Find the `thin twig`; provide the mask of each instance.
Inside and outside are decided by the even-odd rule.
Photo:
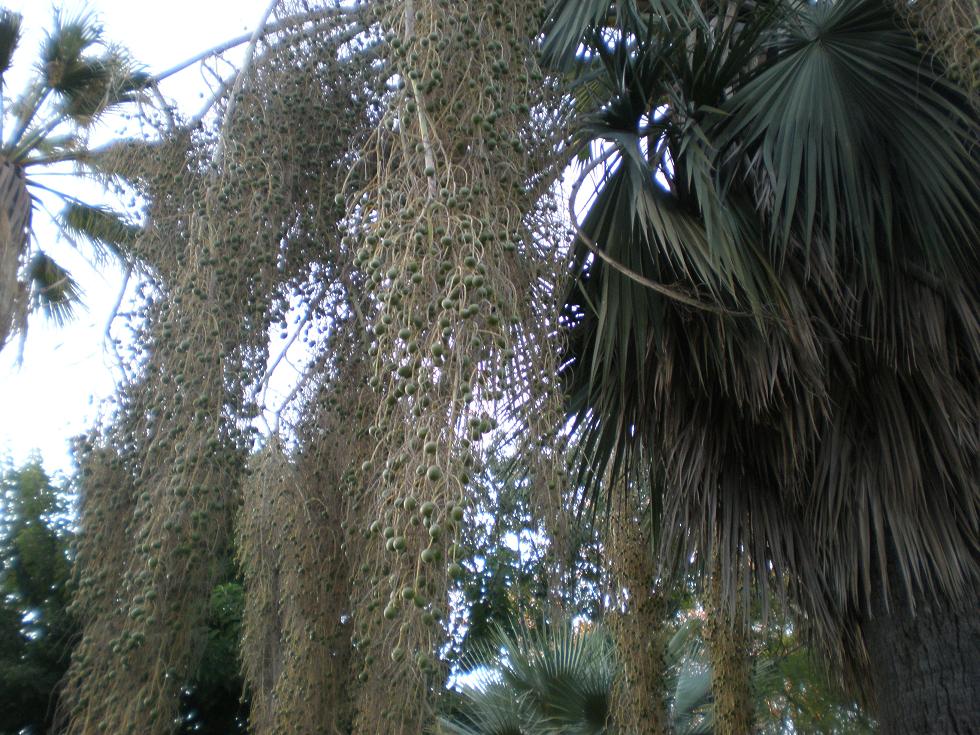
[[[215,157],[216,161],[220,161],[222,157],[226,138],[233,118],[238,99],[246,78],[250,71],[255,50],[259,41],[263,37],[269,18],[279,3],[279,0],[271,0],[254,31],[245,52],[245,57],[235,79],[235,83],[231,91],[221,128],[216,144]]]
[[[117,317],[123,300],[128,287],[133,268],[132,265],[127,263],[123,276],[122,283],[105,325],[103,336],[103,349],[105,349],[107,342],[111,348],[117,366],[122,374],[124,383],[128,384],[130,381],[130,377],[116,345],[116,342],[111,334],[112,325]]]
[[[219,55],[252,40],[255,35],[254,31],[236,37],[215,46],[173,66],[160,73],[153,75],[153,80],[159,82],[194,65],[208,58]],[[264,33],[272,33],[296,25],[301,25],[317,18],[339,12],[350,12],[350,9],[340,8],[330,8],[314,13],[302,13],[290,16],[274,24],[266,25],[264,29]],[[268,18],[267,14],[263,17]]]

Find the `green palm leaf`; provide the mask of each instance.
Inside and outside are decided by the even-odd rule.
[[[792,596],[824,641],[847,640],[836,652],[854,662],[854,610],[864,607],[873,581],[894,565],[896,582],[911,594],[954,594],[976,576],[975,422],[976,365],[980,357],[976,304],[978,180],[974,151],[980,132],[961,93],[942,80],[883,3],[867,0],[730,4],[735,10],[682,34],[664,24],[618,48],[614,33],[593,50],[605,72],[607,101],[582,124],[582,150],[615,151],[574,244],[578,277],[564,304],[570,337],[563,372],[578,440],[580,475],[595,493],[606,470],[621,475],[654,457],[665,464],[663,564],[703,563],[721,544],[725,597],[731,599],[748,578]]]
[[[461,701],[456,714],[452,717],[440,718],[437,732],[446,735],[531,735],[541,724],[525,698],[507,686],[487,670],[470,674],[471,678],[476,677],[476,682],[460,687],[459,694]]]
[[[21,35],[22,16],[3,7],[0,11],[0,80],[10,67],[12,62],[13,55],[19,43]]]
[[[544,61],[558,68],[566,69],[570,67],[575,59],[583,38],[592,29],[603,24],[609,13],[611,2],[607,0],[582,0],[576,1],[558,0],[552,4],[544,26],[546,35],[542,50]]]
[[[611,641],[602,629],[575,629],[567,622],[542,629],[529,630],[522,628],[508,631],[498,628],[491,641],[468,657],[467,664],[479,683],[462,689],[462,695],[468,700],[458,717],[446,719],[447,732],[485,735],[518,733],[525,735],[599,735],[605,732],[615,671],[614,653]]]
[[[131,246],[140,232],[140,228],[128,222],[125,216],[106,207],[90,205],[77,201],[71,201],[60,214],[60,223],[64,231],[72,236],[84,238],[95,247],[96,256],[104,260],[108,255],[120,260],[127,260]]]
[[[52,27],[41,48],[41,61],[44,80],[47,86],[59,92],[70,92],[80,78],[84,78],[84,72],[80,71],[86,65],[85,52],[100,42],[102,30],[91,15],[67,16],[56,10]]]
[[[49,256],[42,252],[37,252],[29,264],[27,274],[30,287],[32,309],[39,309],[58,326],[64,326],[73,316],[75,307],[80,303],[81,293],[77,283],[68,272]]]
[[[85,238],[91,245],[97,262],[111,257],[126,258],[139,229],[107,207],[89,205],[46,185],[35,175],[47,165],[65,161],[75,161],[80,175],[120,183],[119,161],[140,145],[111,144],[95,152],[87,146],[87,129],[113,109],[142,100],[151,78],[137,67],[122,48],[104,43],[101,28],[90,14],[72,16],[56,11],[52,28],[42,44],[34,77],[3,113],[10,130],[0,143],[0,159],[25,185],[58,195],[67,205],[57,223],[69,238]],[[32,204],[25,188],[22,197],[10,186],[0,192],[9,200],[2,203],[14,237],[4,244],[2,301],[0,311],[0,348],[6,343],[12,329],[26,329],[27,293],[32,309],[44,311],[61,324],[69,317],[80,293],[72,277],[41,251],[32,254],[31,239],[17,234],[29,233]],[[20,16],[0,9],[0,83],[19,37]]]
[[[779,58],[726,102],[716,130],[720,146],[732,146],[731,154],[751,159],[773,213],[773,238],[780,249],[797,233],[810,246],[819,235],[825,247],[852,251],[867,283],[880,282],[882,263],[900,257],[922,258],[930,268],[953,268],[977,236],[977,226],[971,215],[977,197],[976,168],[966,142],[976,134],[976,126],[955,104],[955,95],[923,60],[911,37],[897,28],[887,4],[862,0],[817,3],[801,11],[773,47]],[[921,253],[904,245],[908,242],[929,244]]]
[[[115,50],[111,55],[78,63],[72,71],[71,83],[61,90],[65,99],[64,112],[78,124],[84,126],[90,125],[107,112],[119,106],[139,101],[141,92],[145,90],[150,79],[148,74],[134,69],[126,56]]]

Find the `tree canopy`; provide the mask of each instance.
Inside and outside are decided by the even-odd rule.
[[[670,731],[670,644],[684,596],[701,594],[715,733],[737,733],[752,726],[750,640],[776,614],[875,709],[884,732],[945,732],[966,728],[976,713],[978,526],[976,480],[978,115],[954,15],[884,0],[558,0],[547,2],[392,0],[318,4],[275,2],[251,40],[243,67],[222,82],[212,115],[162,118],[156,138],[117,142],[99,153],[100,171],[125,177],[147,205],[126,252],[145,274],[129,324],[134,335],[114,411],[79,444],[80,503],[72,608],[81,627],[57,711],[67,733],[170,733],[208,645],[208,621],[230,604],[226,562],[233,550],[242,574],[242,665],[253,733],[419,733],[434,724],[450,671],[453,621],[476,574],[481,604],[502,570],[508,595],[531,578],[559,613],[590,593],[593,617],[610,616],[610,637],[589,638],[618,644],[625,663],[606,710],[620,731]],[[529,577],[497,544],[492,568],[477,565],[465,538],[501,509],[503,487],[520,488],[521,519],[549,548]],[[523,602],[515,607],[535,629],[521,654],[547,668],[553,652],[587,645],[555,612]],[[496,668],[537,714],[546,704],[515,653]],[[270,406],[270,383],[283,362],[298,374],[283,402]],[[484,478],[503,464],[509,478],[488,494]],[[845,705],[833,722],[864,727]],[[578,706],[588,699],[561,670]],[[608,727],[590,708],[589,728]]]

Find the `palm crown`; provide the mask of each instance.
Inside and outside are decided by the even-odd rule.
[[[35,176],[47,167],[62,162],[76,162],[82,175],[97,174],[87,140],[94,125],[108,112],[138,100],[149,83],[149,76],[138,70],[123,49],[105,43],[100,26],[89,16],[69,17],[56,12],[51,30],[43,43],[33,75],[20,94],[16,95],[0,116],[0,348],[15,329],[26,327],[27,312],[39,308],[59,322],[68,317],[80,294],[71,274],[37,245],[31,219],[39,201],[32,190],[51,191],[66,203],[56,222],[64,233],[85,238],[93,247],[96,256],[117,255],[135,230],[122,216],[105,207],[88,204],[41,183]],[[5,105],[8,101],[4,84],[21,36],[21,16],[3,8],[0,12],[0,87]]]
[[[976,577],[975,400],[977,385],[976,294],[969,280],[977,274],[977,125],[965,93],[950,83],[939,60],[923,52],[889,3],[871,0],[805,3],[779,1],[609,3],[594,0],[554,4],[544,50],[555,65],[579,75],[578,104],[587,112],[580,132],[581,150],[601,176],[575,242],[578,276],[565,304],[571,331],[566,377],[578,422],[586,477],[635,466],[643,455],[663,464],[666,475],[664,551],[680,562],[721,557],[728,594],[750,577],[793,593],[811,624],[828,639],[855,634],[852,617],[889,578],[915,597],[939,592],[956,598]]]

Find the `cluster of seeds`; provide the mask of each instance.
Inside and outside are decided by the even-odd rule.
[[[89,619],[69,676],[65,706],[72,732],[165,733],[171,730],[178,704],[178,689],[195,671],[204,614],[221,557],[225,556],[245,457],[252,444],[252,421],[260,409],[256,400],[268,360],[268,336],[272,323],[284,323],[293,301],[305,298],[311,272],[336,272],[339,254],[323,244],[336,242],[340,212],[334,201],[335,184],[366,119],[351,102],[365,87],[349,74],[337,51],[357,22],[340,16],[333,25],[316,24],[307,32],[290,29],[288,44],[271,38],[238,95],[233,116],[211,131],[169,133],[167,143],[121,145],[110,165],[127,175],[149,202],[146,225],[131,254],[146,273],[143,304],[134,320],[133,383],[122,392],[117,415],[98,443],[106,448],[92,457],[118,457],[96,475],[122,463],[129,482],[112,491],[86,494],[80,524],[96,536],[102,520],[129,501],[128,516],[117,525],[128,533],[85,555],[79,585],[97,590],[113,578],[115,593]]]
[[[371,385],[382,399],[371,435],[377,449],[360,467],[360,478],[374,513],[363,531],[374,541],[373,552],[360,566],[362,597],[356,602],[359,647],[375,664],[365,669],[363,697],[370,697],[370,679],[377,678],[376,699],[389,699],[392,681],[405,681],[405,700],[419,703],[417,712],[405,712],[402,730],[393,729],[385,706],[359,706],[358,731],[417,732],[443,664],[434,655],[444,636],[448,586],[462,571],[456,538],[469,505],[469,484],[487,442],[503,417],[529,405],[528,396],[547,394],[540,376],[554,375],[548,332],[557,320],[535,309],[552,302],[544,284],[554,284],[557,258],[542,243],[555,226],[555,207],[548,207],[549,185],[527,173],[547,171],[557,146],[534,112],[547,109],[544,78],[534,61],[533,42],[540,17],[524,3],[405,0],[378,4],[379,30],[389,56],[387,108],[364,152],[373,176],[349,202],[357,218],[355,263],[362,268],[374,308]],[[557,414],[544,409],[536,417],[552,424],[543,433],[555,431]]]
[[[388,0],[357,8],[310,11],[303,3],[282,2],[276,17],[293,19],[257,46],[255,60],[213,129],[170,132],[163,143],[119,145],[101,162],[108,172],[125,174],[149,203],[147,223],[131,254],[147,275],[133,323],[132,384],[121,394],[118,413],[89,454],[96,482],[81,511],[91,542],[79,556],[89,618],[64,698],[72,732],[167,732],[177,711],[177,688],[194,670],[204,610],[239,498],[238,548],[249,589],[243,654],[257,733],[315,732],[326,720],[364,732],[421,732],[431,714],[432,694],[445,673],[436,653],[444,639],[448,587],[463,571],[456,539],[469,507],[470,481],[490,438],[520,425],[534,456],[546,458],[536,480],[544,497],[556,497],[550,440],[561,425],[554,359],[558,319],[553,290],[561,267],[549,244],[561,241],[556,182],[563,131],[533,51],[541,4]],[[269,333],[297,334],[315,356],[295,395],[296,431],[279,445],[273,437],[242,486],[269,365]],[[97,528],[110,516],[124,533],[105,540]],[[123,580],[115,593],[106,590],[108,579]],[[390,710],[395,687],[399,717]]]
[[[137,253],[156,280],[148,292],[138,327],[140,360],[131,369],[138,377],[124,390],[114,424],[105,430],[91,461],[111,456],[111,463],[94,474],[104,473],[120,462],[127,480],[114,490],[85,495],[81,518],[83,533],[97,533],[112,505],[130,502],[129,517],[119,524],[128,531],[80,559],[80,588],[111,575],[115,588],[112,603],[87,618],[80,653],[73,660],[65,703],[70,708],[72,732],[169,732],[176,712],[179,686],[194,672],[204,612],[230,533],[234,497],[248,445],[246,398],[236,377],[249,371],[261,344],[243,342],[239,333],[247,319],[242,294],[245,272],[258,281],[264,269],[242,248],[230,255],[227,277],[217,278],[210,257],[221,241],[213,228],[215,191],[222,188],[221,176],[201,172],[202,161],[176,144],[158,147],[155,157],[179,156],[179,160],[163,160],[148,180],[167,174],[151,191],[150,223],[137,244]]]
[[[315,735],[328,723],[343,732],[350,719],[350,694],[346,685],[350,678],[351,652],[350,633],[343,620],[347,602],[350,574],[341,546],[342,532],[338,525],[341,485],[322,458],[309,453],[298,466],[274,437],[253,460],[251,471],[243,486],[243,506],[238,528],[239,556],[248,592],[243,623],[242,655],[244,674],[250,690],[250,731],[259,735],[294,733]]]
[[[907,16],[913,33],[925,35],[925,48],[933,50],[947,69],[948,74],[969,93],[975,111],[980,111],[980,13],[974,0],[923,0],[913,3],[895,0],[895,5],[898,12]]]

